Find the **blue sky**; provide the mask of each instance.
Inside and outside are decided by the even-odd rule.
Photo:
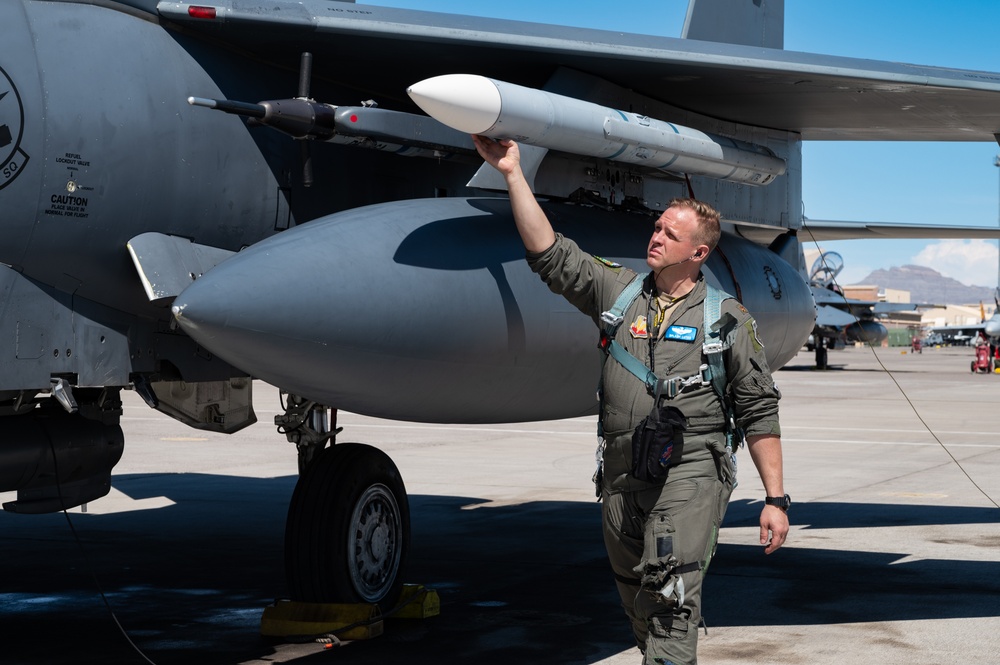
[[[806,217],[817,219],[876,221],[931,224],[960,224],[997,228],[1000,223],[1000,169],[993,165],[1000,150],[996,143],[947,143],[807,142],[803,148],[803,198]],[[995,0],[839,0],[835,2],[811,0],[785,0],[785,49],[789,50],[995,72],[1000,72],[1000,48],[996,37],[1000,19],[1000,3]],[[679,37],[686,11],[687,0],[660,0],[640,4],[585,0],[360,0],[372,4]],[[878,241],[824,242],[824,249],[839,251],[847,264],[838,281],[847,284],[859,281],[874,269],[911,264],[925,265],[969,285],[998,286],[998,257],[996,241]]]

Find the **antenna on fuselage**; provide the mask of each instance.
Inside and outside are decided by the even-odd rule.
[[[301,55],[297,98],[265,101],[258,104],[193,97],[188,98],[189,104],[247,117],[247,126],[266,126],[271,127],[302,141],[301,152],[303,167],[303,185],[308,188],[313,182],[313,175],[311,157],[307,141],[316,138],[325,140],[335,135],[335,107],[317,103],[309,97],[312,68],[312,54],[304,51]]]
[[[312,54],[309,52],[302,52],[300,60],[300,66],[298,90],[297,98],[302,100],[311,101],[310,96],[312,63]],[[307,140],[301,140],[301,147],[303,186],[310,187],[313,183],[313,175],[310,146]]]

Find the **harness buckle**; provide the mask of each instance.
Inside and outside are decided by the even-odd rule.
[[[664,379],[657,380],[655,394],[654,396],[658,401],[662,396],[669,400],[674,398],[685,386],[685,380],[679,376],[675,376]]]
[[[613,328],[617,328],[622,323],[624,319],[623,315],[617,315],[613,312],[609,310],[602,313],[600,317],[600,320],[604,326],[609,326]]]
[[[657,400],[662,397],[672,399],[685,389],[695,385],[706,386],[711,384],[711,373],[708,364],[702,364],[699,368],[699,373],[688,377],[684,377],[677,375],[656,381],[655,396]]]
[[[699,373],[701,381],[701,384],[703,387],[711,384],[711,380],[712,374],[709,364],[701,364],[699,368]]]
[[[672,399],[677,395],[680,389],[682,379],[678,376],[673,376],[663,381],[667,390],[666,389],[667,398]]]

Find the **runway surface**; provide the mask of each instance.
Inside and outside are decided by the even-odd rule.
[[[494,426],[426,425],[383,421],[340,412],[341,441],[361,441],[381,447],[397,461],[410,495],[413,546],[406,580],[436,589],[441,597],[441,615],[427,620],[388,620],[382,636],[333,648],[268,640],[259,635],[262,609],[286,594],[283,569],[283,522],[297,474],[295,450],[272,426],[280,404],[275,388],[256,384],[257,424],[231,437],[191,430],[146,407],[133,393],[125,393],[125,454],[114,471],[112,495],[64,515],[1,515],[0,663],[202,664],[321,663],[639,664],[605,559],[591,477],[594,464],[594,418]],[[1000,663],[1000,498],[999,376],[970,373],[971,349],[926,349],[923,354],[854,348],[830,353],[831,370],[814,371],[812,354],[803,352],[775,376],[780,389],[786,488],[792,498],[790,542],[774,556],[763,555],[756,524],[763,493],[747,452],[740,453],[740,478],[707,580],[699,662],[720,665],[756,663],[920,665],[942,663]]]

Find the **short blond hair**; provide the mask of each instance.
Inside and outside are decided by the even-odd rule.
[[[699,244],[704,244],[708,246],[710,251],[714,250],[721,238],[720,213],[707,203],[688,197],[679,197],[670,200],[668,207],[682,207],[690,209],[695,213],[698,221],[698,228],[694,239]]]

